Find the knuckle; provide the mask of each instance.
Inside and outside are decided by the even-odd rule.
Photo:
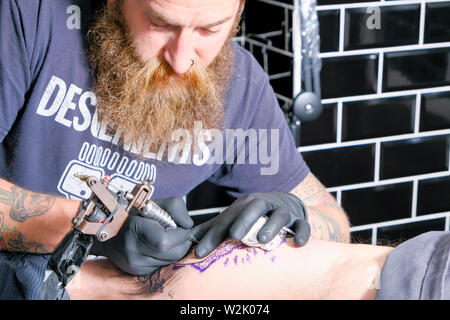
[[[166,251],[169,247],[170,249],[170,242],[168,238],[164,237],[160,239],[159,240],[156,244],[156,250],[161,251]]]
[[[255,197],[253,196],[255,195],[249,194],[247,195],[246,195],[240,198],[241,202],[247,203],[252,201]]]
[[[256,207],[261,208],[265,207],[265,201],[263,199],[259,198],[253,198],[255,199],[251,200],[251,204]]]

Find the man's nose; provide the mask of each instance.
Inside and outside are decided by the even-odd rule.
[[[177,74],[183,74],[187,72],[193,64],[194,58],[194,41],[192,33],[188,30],[181,30],[176,33],[172,39],[170,39],[166,46],[165,50],[164,57],[167,62]]]

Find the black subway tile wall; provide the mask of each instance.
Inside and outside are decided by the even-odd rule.
[[[450,127],[450,92],[445,92],[441,93],[437,93],[427,94],[422,95],[421,100],[421,108],[420,131],[428,131],[446,129]]]
[[[406,96],[404,97],[399,97],[379,99],[365,100],[343,103],[342,126],[342,141],[348,141],[412,133],[414,132],[414,123],[416,96]]]
[[[409,182],[389,185],[385,185],[369,188],[365,188],[342,191],[342,204],[346,209],[350,222],[352,226],[357,226],[392,220],[407,218],[410,216],[411,209],[413,184]]]
[[[320,6],[321,5],[328,5],[341,4],[345,4],[363,2],[367,2],[376,1],[378,0],[317,0],[317,4]]]
[[[437,219],[422,221],[408,223],[384,227],[379,228],[377,234],[377,243],[380,245],[384,245],[395,246],[401,243],[419,235],[427,232],[434,231],[445,231],[445,218],[440,218],[442,219]]]
[[[381,7],[379,12],[380,22],[382,22],[384,27],[376,28],[370,28],[366,26],[371,22],[368,18],[367,8],[353,8],[346,10],[345,24],[344,46],[346,50],[383,47],[392,46],[397,46],[417,43],[419,35],[420,4],[413,4],[415,5],[389,6]]]
[[[304,152],[303,157],[308,164],[311,170],[325,186],[334,186],[355,184],[373,180],[374,164],[374,151],[375,147],[372,143],[367,145],[363,145],[351,147],[336,148],[324,150]]]
[[[369,55],[363,55],[335,58],[329,58],[323,59],[322,64],[321,82],[322,86],[322,98],[334,98],[342,95],[347,96],[370,94],[376,93],[377,87],[377,82],[376,77],[378,70],[378,56],[373,54]]]
[[[450,211],[450,198],[449,194],[450,188],[450,176],[438,178],[430,179],[425,179],[418,182],[417,215],[432,214],[442,212]]]
[[[318,12],[318,16],[320,28],[320,38],[321,36],[320,51],[323,52],[338,51],[339,47],[339,36],[340,14],[340,10],[326,10]]]
[[[351,241],[352,243],[365,244],[371,244],[372,242],[372,230],[364,230],[362,231],[357,231],[351,232]]]
[[[316,121],[301,123],[297,135],[298,149],[311,169],[348,214],[351,222],[351,234],[353,242],[378,243],[401,242],[422,232],[448,229],[450,224],[450,170],[449,166],[450,110],[450,1],[420,0],[401,1],[363,0],[317,0],[317,13],[320,34],[321,84],[323,112]],[[246,5],[239,42],[251,52],[268,73],[282,110],[288,115],[292,113],[296,75],[293,65],[299,65],[294,52],[294,22],[294,5],[297,0],[249,0]],[[188,197],[191,211],[229,205],[233,200],[225,195],[209,197],[208,201],[195,201],[214,191],[214,186],[207,186]],[[224,190],[215,190],[219,195]]]
[[[300,129],[300,146],[314,145],[328,143],[332,143],[336,142],[336,138],[337,110],[337,104],[324,104],[323,107],[323,111],[321,116],[315,121],[309,122],[305,122],[301,125]]]
[[[443,48],[439,49],[418,50],[410,51],[385,53],[384,61],[384,72],[383,87],[384,91],[395,91],[445,86],[450,85],[450,48]]]
[[[448,153],[449,135],[439,136],[421,138],[416,138],[398,141],[381,143],[380,175],[381,179],[388,179],[429,173],[443,171],[448,171]]]
[[[425,43],[430,43],[450,41],[450,3],[447,1],[441,3],[439,2],[426,4],[426,16],[428,17],[428,21],[425,25],[425,30],[424,39]]]

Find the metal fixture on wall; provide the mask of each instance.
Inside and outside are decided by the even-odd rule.
[[[290,115],[288,120],[295,140],[297,145],[299,145],[300,133],[300,126],[301,122],[307,122],[316,120],[322,112],[323,108],[321,101],[321,93],[320,72],[322,65],[319,56],[320,46],[319,23],[316,10],[316,0],[295,0],[294,2],[292,35],[293,39],[294,64],[293,73],[293,96],[294,98]]]

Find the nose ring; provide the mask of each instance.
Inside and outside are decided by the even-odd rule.
[[[195,63],[194,59],[191,59],[191,65],[192,67]]]

